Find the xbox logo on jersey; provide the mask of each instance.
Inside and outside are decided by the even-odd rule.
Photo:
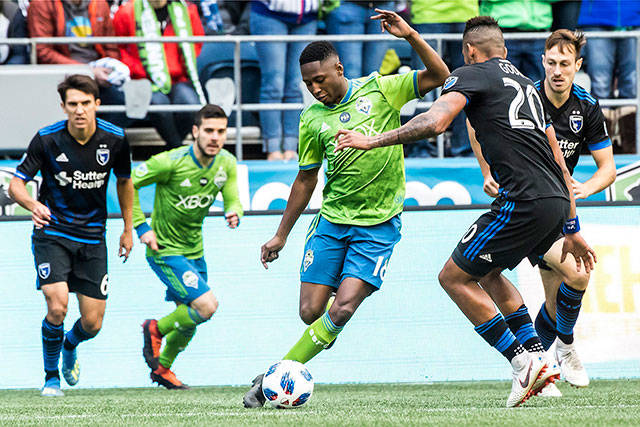
[[[212,204],[214,200],[214,196],[210,194],[204,194],[202,195],[194,195],[186,196],[178,195],[179,199],[180,199],[176,205],[176,207],[182,207],[186,209],[208,208]]]

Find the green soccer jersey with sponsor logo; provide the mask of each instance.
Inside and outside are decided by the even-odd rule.
[[[133,170],[132,177],[134,187],[133,224],[138,232],[148,230],[148,226],[139,201],[138,189],[147,185],[156,184],[151,226],[156,235],[160,249],[156,254],[147,247],[147,256],[161,256],[180,255],[193,259],[203,256],[202,231],[202,223],[218,193],[222,192],[225,212],[235,212],[241,217],[243,213],[237,186],[236,159],[232,154],[222,148],[208,167],[203,167],[196,158],[192,147],[180,147],[154,156]]]
[[[336,145],[334,137],[338,129],[349,129],[371,136],[400,127],[400,109],[408,101],[419,97],[416,71],[400,75],[381,76],[376,73],[348,82],[348,91],[339,104],[330,106],[319,103],[312,104],[301,114],[299,138],[299,167],[304,170],[321,167],[324,157],[328,161],[321,213],[328,221],[335,223],[368,226],[385,222],[402,211],[405,193],[405,177],[403,151],[401,144],[364,151],[349,148],[337,153],[333,151]]]

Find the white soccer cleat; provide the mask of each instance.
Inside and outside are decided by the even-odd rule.
[[[565,380],[573,386],[578,387],[587,387],[589,384],[589,377],[578,356],[574,344],[565,344],[559,338],[556,342],[556,355],[560,369]]]
[[[542,360],[542,358],[527,352],[523,352],[512,359],[513,373],[513,379],[511,392],[507,400],[506,407],[517,407],[526,401],[531,395],[534,385],[538,379],[544,372],[546,365]]]
[[[562,393],[555,384],[556,383],[549,383],[541,389],[537,396],[542,397],[562,397]]]
[[[61,397],[65,395],[60,388],[60,378],[54,377],[46,381],[41,391],[41,396],[48,397]]]
[[[531,395],[533,396],[537,395],[549,385],[553,385],[554,382],[560,378],[560,369],[555,359],[551,353],[547,352],[535,352],[531,353],[534,358],[538,358],[541,362],[545,363],[546,367],[544,371],[537,380],[532,389]]]

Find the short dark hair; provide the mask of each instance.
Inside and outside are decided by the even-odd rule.
[[[74,89],[94,96],[94,99],[99,99],[99,89],[98,85],[94,79],[86,75],[80,74],[67,75],[64,80],[56,87],[63,103],[66,102],[66,92],[70,89]]]
[[[476,30],[482,27],[494,28],[499,29],[498,22],[493,18],[489,16],[476,16],[466,21],[465,28],[463,34],[463,38],[468,32]]]
[[[327,41],[315,41],[308,44],[300,54],[299,60],[300,66],[311,62],[322,61],[332,56],[338,56],[337,51],[333,44]]]
[[[586,43],[586,39],[584,33],[580,31],[573,32],[567,29],[558,29],[551,34],[546,40],[545,45],[545,52],[551,49],[555,46],[558,46],[559,52],[564,53],[566,48],[571,47],[575,55],[576,60],[580,58],[582,48]]]
[[[495,19],[489,16],[478,16],[467,20],[463,34],[463,44],[465,47],[467,43],[477,48],[485,54],[490,55],[503,52],[505,45],[502,31]]]
[[[213,104],[207,104],[198,111],[196,113],[194,118],[194,122],[197,127],[201,125],[204,119],[215,118],[221,118],[228,119],[227,115],[221,107],[217,105]]]

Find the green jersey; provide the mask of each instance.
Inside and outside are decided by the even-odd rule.
[[[202,223],[218,193],[222,192],[225,212],[235,212],[241,217],[243,213],[237,186],[236,159],[232,154],[223,149],[218,153],[208,167],[203,167],[196,158],[192,147],[180,147],[154,156],[133,170],[132,177],[134,187],[133,224],[139,233],[149,229],[139,201],[138,189],[147,185],[156,184],[151,227],[155,233],[160,250],[156,253],[147,248],[147,256],[161,256],[180,255],[193,259],[203,257],[202,230]]]
[[[330,106],[315,102],[301,114],[299,138],[299,167],[303,170],[321,167],[324,157],[328,161],[321,213],[328,221],[335,223],[368,226],[385,222],[402,211],[405,193],[405,178],[403,149],[401,145],[390,146],[364,151],[349,148],[337,153],[333,151],[336,145],[334,137],[339,129],[349,129],[371,136],[400,127],[400,109],[407,101],[420,97],[417,82],[417,71],[399,75],[381,76],[376,73],[348,82],[348,91],[339,104]]]

